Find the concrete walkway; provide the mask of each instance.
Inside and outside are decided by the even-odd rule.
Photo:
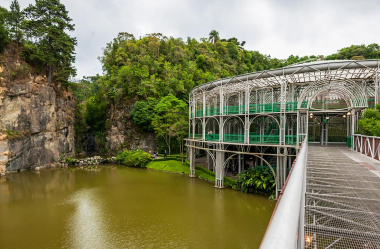
[[[348,148],[341,148],[340,151],[351,159],[367,169],[376,175],[380,177],[380,161],[377,160],[360,153]]]

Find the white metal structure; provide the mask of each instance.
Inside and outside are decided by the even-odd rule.
[[[196,152],[203,149],[208,156],[210,168],[216,172],[216,187],[223,187],[223,179],[228,167],[239,173],[246,167],[257,165],[269,166],[275,176],[277,189],[277,193],[282,189],[288,172],[302,140],[308,133],[310,142],[318,142],[323,145],[338,142],[345,142],[355,131],[357,124],[357,120],[362,110],[377,103],[379,96],[379,74],[380,60],[362,60],[358,61],[319,61],[276,69],[246,74],[219,80],[201,85],[192,90],[189,97],[189,137],[186,144],[188,148],[191,170],[194,175],[194,160]],[[314,125],[312,130],[308,131],[310,125]]]

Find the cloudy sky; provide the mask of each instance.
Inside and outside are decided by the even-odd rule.
[[[241,41],[246,41],[245,49],[256,50],[268,55],[282,59],[292,55],[326,55],[335,53],[338,49],[352,45],[380,43],[380,0],[374,0],[237,0],[88,0],[61,0],[68,10],[76,29],[72,36],[77,37],[78,43],[76,50],[76,65],[78,77],[102,74],[101,65],[97,58],[102,55],[102,48],[121,32],[127,32],[133,34],[137,38],[149,33],[161,33],[166,36],[181,37],[185,40],[189,36],[197,39],[208,36],[209,32],[214,29],[218,31],[221,38],[237,37]],[[24,8],[35,0],[19,0],[20,6]],[[12,0],[1,0],[0,6],[8,8]]]

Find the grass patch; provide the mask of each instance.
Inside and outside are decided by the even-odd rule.
[[[152,169],[160,171],[167,172],[181,173],[190,174],[189,163],[185,161],[185,164],[182,164],[181,161],[175,160],[165,160],[161,159],[157,160],[157,159],[148,163],[146,166],[148,169]],[[199,177],[207,180],[211,182],[215,182],[215,173],[203,167],[199,166],[195,166],[195,175]],[[224,182],[226,187],[232,187],[235,183],[236,181],[228,177],[224,177]]]
[[[146,165],[146,168],[161,171],[179,173],[183,173],[190,174],[189,166],[185,164],[183,164],[179,161],[173,160],[165,160],[167,161],[159,160],[153,160]]]
[[[215,182],[215,176],[212,176],[208,174],[196,169],[195,172],[196,176],[200,177],[201,178],[205,179],[212,182]]]

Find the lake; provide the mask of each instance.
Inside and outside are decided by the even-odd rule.
[[[56,169],[37,171],[27,171],[0,178],[0,248],[81,248],[243,248],[258,248],[264,234],[275,205],[268,197],[241,193],[230,189],[215,189],[211,183],[184,175],[158,172],[144,169],[108,165],[90,169]]]

